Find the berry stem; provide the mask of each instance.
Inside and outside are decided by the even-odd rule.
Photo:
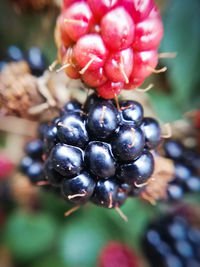
[[[151,66],[147,66],[147,70],[152,71],[152,73],[157,74],[161,73],[166,72],[167,68],[166,66],[162,68],[157,70],[157,69],[152,68]]]
[[[120,113],[120,107],[119,103],[118,98],[119,97],[115,96],[115,100],[118,112],[119,111]]]
[[[126,222],[128,222],[128,218],[127,217],[118,206],[116,207],[115,208],[115,209],[123,220]]]
[[[64,70],[70,66],[70,65],[71,64],[67,63],[65,64],[58,69],[57,68],[56,73],[58,73],[62,71],[63,70]]]
[[[177,52],[164,52],[166,53],[162,53],[158,54],[158,57],[161,58],[175,58],[177,56]]]
[[[52,72],[55,68],[58,63],[59,63],[58,59],[57,59],[53,61],[49,67],[49,71]]]
[[[133,136],[132,140],[132,144],[128,146],[129,149],[133,147],[135,142],[135,132],[134,128],[131,128],[132,136]]]
[[[105,112],[107,107],[105,106],[103,106],[102,109],[102,113],[100,119],[100,124],[102,125],[103,124],[104,116]]]
[[[69,195],[68,198],[69,200],[77,197],[83,197],[87,195],[86,191],[84,190],[81,191],[84,193],[79,194]]]
[[[113,205],[112,192],[110,192],[109,197],[109,203],[108,208],[112,208]]]
[[[119,64],[122,75],[124,76],[125,82],[127,85],[129,82],[129,80],[126,74],[124,69],[124,65],[122,55],[120,58],[120,63]]]
[[[154,86],[155,85],[151,84],[149,85],[145,88],[136,88],[135,90],[139,92],[144,93],[152,89]]]
[[[84,74],[89,67],[93,62],[95,59],[95,57],[91,58],[90,60],[86,65],[79,73],[82,75]]]
[[[58,122],[58,126],[64,127],[65,128],[71,132],[72,133],[73,133],[73,129],[65,125],[60,122]]]
[[[80,24],[84,26],[86,24],[83,20],[69,19],[64,19],[64,22],[67,23],[75,23]]]
[[[66,216],[66,217],[70,215],[72,213],[76,211],[81,207],[77,205],[78,206],[76,206],[72,208],[66,212],[65,212],[64,216]]]
[[[40,181],[36,183],[37,186],[41,186],[48,185],[51,183],[48,181]]]

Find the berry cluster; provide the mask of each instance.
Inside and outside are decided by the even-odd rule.
[[[164,147],[165,154],[166,156],[174,161],[175,171],[174,178],[168,187],[168,194],[169,198],[174,199],[180,199],[183,195],[184,193],[188,192],[192,193],[193,192],[199,192],[200,190],[200,178],[199,176],[200,156],[193,150],[185,148],[180,142],[172,140],[168,140],[170,141],[165,142]]]
[[[5,54],[0,61],[0,72],[4,66],[9,62],[13,62],[12,61],[16,62],[26,60],[29,66],[31,73],[35,76],[41,76],[43,73],[46,67],[45,61],[44,60],[44,56],[41,51],[38,47],[31,47],[28,51],[27,55],[24,55],[20,48],[14,45],[10,45],[12,46],[9,46],[6,52],[6,56]]]
[[[103,207],[112,208],[122,205],[128,196],[137,196],[144,187],[154,171],[154,160],[150,150],[154,149],[161,142],[161,131],[157,121],[152,118],[143,117],[143,108],[138,102],[125,100],[120,102],[118,109],[113,101],[100,98],[93,94],[87,100],[83,108],[77,101],[68,102],[62,109],[59,117],[55,119],[52,123],[42,124],[39,129],[39,134],[40,140],[33,141],[28,144],[26,148],[27,156],[22,160],[21,167],[24,173],[28,175],[33,183],[48,181],[54,187],[60,187],[63,194],[66,199],[77,204],[84,204],[90,200],[94,203]]]
[[[177,216],[167,216],[155,222],[149,226],[144,239],[143,245],[145,253],[149,260],[152,266],[167,267],[196,267],[200,266],[200,230],[192,227],[183,217]]]
[[[55,32],[55,39],[58,49],[58,60],[65,69],[67,75],[73,79],[81,78],[87,86],[95,88],[100,96],[107,99],[113,98],[123,89],[133,89],[141,85],[146,77],[150,75],[158,62],[158,47],[163,34],[163,28],[159,12],[153,0],[116,0],[112,1],[98,0],[89,0],[85,1],[75,0],[63,0],[63,5],[61,13],[57,20],[57,24]]]

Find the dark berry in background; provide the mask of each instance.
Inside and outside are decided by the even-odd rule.
[[[4,55],[1,55],[0,64],[0,72],[6,64],[12,62],[18,62],[23,60],[27,61],[28,64],[31,72],[32,74],[33,75],[38,77],[41,76],[47,67],[44,56],[42,52],[39,47],[33,46],[35,47],[30,47],[27,53],[23,52],[18,46],[14,45],[10,45]]]
[[[173,179],[168,186],[168,195],[169,199],[176,200],[181,199],[185,193],[195,193],[200,191],[200,178],[199,174],[200,166],[200,155],[193,149],[186,148],[185,146],[178,141],[174,140],[169,140],[164,143],[164,148],[165,156],[173,160],[175,171]]]
[[[89,96],[84,105],[74,100],[65,104],[60,113],[60,117],[56,118],[51,122],[41,124],[38,131],[38,135],[40,139],[30,142],[26,148],[26,155],[21,163],[21,169],[30,179],[32,183],[44,182],[49,183],[52,188],[60,188],[62,194],[65,199],[79,205],[90,201],[99,206],[110,208],[114,208],[124,204],[128,196],[133,197],[139,196],[144,189],[147,182],[154,170],[154,159],[152,154],[149,150],[156,147],[161,142],[160,128],[157,122],[153,119],[143,117],[143,108],[137,101],[125,100],[119,103],[120,109],[118,110],[113,100],[105,100],[94,94]],[[143,127],[146,122],[145,129]]]
[[[200,242],[200,229],[198,229],[189,224],[186,219],[178,215],[175,216],[169,215],[161,218],[149,225],[144,234],[143,245],[143,250],[151,266],[168,267],[195,267],[200,266],[200,256],[199,252]]]

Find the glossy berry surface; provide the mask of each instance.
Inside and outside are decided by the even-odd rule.
[[[175,215],[170,214],[155,221],[146,229],[143,240],[143,249],[148,259],[151,266],[158,266],[163,267],[167,266],[171,267],[200,266],[200,260],[198,251],[198,247],[200,243],[200,230],[192,225],[183,217]],[[195,237],[195,243],[191,236]]]
[[[142,106],[136,101],[124,100],[120,101],[118,109],[114,100],[106,100],[92,93],[87,99],[84,104],[80,104],[77,100],[70,101],[64,105],[59,116],[55,118],[52,122],[42,123],[38,130],[39,139],[29,143],[26,148],[26,155],[21,162],[21,171],[30,178],[32,182],[42,186],[48,186],[54,193],[55,189],[66,200],[79,205],[85,204],[88,202],[92,202],[97,205],[106,208],[117,208],[124,205],[128,197],[139,197],[144,189],[154,170],[154,159],[146,144],[144,134],[142,130],[141,123],[144,119],[143,110]],[[188,184],[188,188],[195,186],[197,180],[193,180],[193,183]]]
[[[118,187],[116,183],[114,181],[110,180],[107,180],[103,181],[98,181],[95,188],[94,194],[92,198],[92,201],[97,205],[109,208],[113,208],[116,202],[117,198],[118,191]]]
[[[81,104],[79,102],[75,101],[71,101],[69,102],[65,105],[64,106],[61,111],[61,115],[71,111],[72,112],[76,111],[80,111],[81,109]]]
[[[49,154],[50,153],[52,148],[57,144],[58,140],[57,133],[57,129],[56,125],[52,124],[50,124],[46,130],[45,128],[44,137],[43,135],[44,146],[44,150],[46,154]]]
[[[66,179],[63,181],[62,188],[63,195],[68,199],[77,204],[83,204],[87,202],[93,194],[95,186],[95,182],[91,176],[86,172],[84,172],[75,177],[70,179]]]
[[[135,101],[127,100],[123,100],[125,101],[121,101],[120,105],[121,109],[121,113],[123,121],[123,123],[130,123],[138,125],[140,125],[143,118],[143,108],[140,103],[139,103]]]
[[[26,174],[26,173],[28,169],[32,164],[34,160],[30,157],[29,156],[25,156],[21,161],[20,165],[20,169],[22,173]]]
[[[42,180],[44,180],[44,177],[43,168],[42,164],[38,162],[33,162],[35,163],[31,164],[27,170],[27,174],[30,179],[30,181],[34,184]]]
[[[106,178],[111,177],[115,174],[116,168],[116,163],[111,151],[109,144],[102,142],[96,141],[92,141],[94,142],[90,142],[85,151],[85,162],[92,173],[98,177],[102,178]]]
[[[164,150],[166,157],[170,158],[173,162],[175,171],[174,170],[174,175],[173,179],[168,186],[168,191],[167,189],[169,199],[176,200],[181,199],[185,193],[196,193],[200,191],[200,180],[199,171],[200,155],[193,149],[186,148],[185,146],[178,141],[174,140],[169,140],[164,143]]]
[[[147,151],[145,151],[134,161],[129,163],[123,164],[121,165],[119,169],[119,173],[118,177],[120,181],[131,184],[133,185],[134,183],[141,184],[146,182],[148,178],[152,175],[154,168],[154,164],[153,157],[151,153]]]
[[[161,131],[160,127],[158,123],[155,119],[151,118],[144,118],[141,125],[141,128],[144,134],[145,138],[146,147],[148,147],[148,149],[153,149],[159,145],[161,141]]]
[[[50,182],[52,186],[59,187],[63,181],[65,177],[56,171],[53,167],[52,163],[50,159],[48,159],[45,164],[44,167],[44,171],[45,179]]]
[[[76,147],[63,144],[58,144],[52,149],[50,157],[52,164],[53,168],[62,175],[67,177],[71,177],[76,174],[77,174],[82,170],[83,164],[83,153],[81,149]]]
[[[87,123],[89,133],[95,140],[97,139],[104,140],[108,138],[116,129],[118,124],[118,113],[116,107],[112,104],[106,101],[101,101],[99,104],[99,102],[93,105],[88,115],[88,125]]]
[[[62,143],[66,143],[66,144],[78,146],[78,147],[83,148],[85,147],[89,140],[88,134],[86,128],[86,122],[84,118],[80,113],[74,113],[76,112],[72,113],[66,113],[68,114],[62,116],[57,123],[57,134],[59,139]]]
[[[26,147],[26,151],[27,155],[31,157],[32,158],[41,158],[41,157],[43,153],[43,142],[40,140],[34,140],[36,141],[29,142]]]
[[[144,79],[152,73],[158,62],[158,50],[159,44],[163,35],[163,28],[159,12],[153,0],[142,1],[134,0],[122,0],[108,1],[102,0],[66,1],[64,0],[60,15],[58,16],[55,32],[55,41],[58,49],[60,65],[68,64],[65,71],[69,77],[74,79],[81,78],[87,86],[94,88],[101,97],[108,99],[114,98],[123,88],[128,89],[136,88],[143,83]]]
[[[112,147],[114,155],[117,157],[122,161],[130,161],[137,157],[143,150],[145,142],[144,141],[144,137],[142,132],[140,128],[136,127],[133,125],[121,125],[113,137],[112,142]]]

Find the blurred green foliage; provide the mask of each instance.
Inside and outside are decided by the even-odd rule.
[[[168,1],[168,7],[163,14],[164,32],[164,36],[161,43],[160,52],[177,52],[176,58],[172,59],[164,59],[160,62],[168,67],[166,74],[166,78],[169,86],[169,93],[161,92],[162,88],[155,88],[158,90],[152,90],[150,95],[153,103],[155,106],[161,119],[165,121],[172,121],[181,118],[183,113],[189,110],[200,107],[200,70],[199,66],[200,58],[200,32],[199,28],[200,22],[200,18],[199,14],[200,10],[200,0],[180,0],[172,1]]]

